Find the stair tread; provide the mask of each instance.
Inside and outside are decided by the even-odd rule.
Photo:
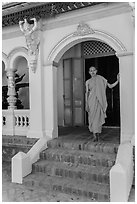
[[[48,144],[48,148],[52,149],[57,148],[55,149],[60,149],[77,150],[82,150],[90,152],[88,151],[93,151],[97,152],[97,151],[109,153],[116,153],[119,145],[118,143],[103,142],[93,142],[92,140],[84,139],[71,138],[71,141],[70,139],[65,137],[66,138],[56,138],[48,141],[47,146]]]
[[[37,183],[38,183],[42,184],[40,186],[44,187],[43,185],[47,186],[52,185],[58,185],[65,186],[77,189],[83,189],[81,190],[91,191],[103,194],[109,194],[109,185],[104,184],[100,184],[88,182],[84,182],[79,179],[77,180],[72,179],[68,178],[64,178],[52,176],[45,176],[45,174],[41,173],[32,173],[23,179],[24,184],[26,182],[32,181],[31,180]]]
[[[82,172],[103,174],[108,174],[111,167],[109,167],[91,166],[93,165],[89,166],[91,165],[86,166],[86,167],[85,169],[85,165],[79,164],[81,165],[77,164],[73,164],[71,165],[70,163],[64,162],[59,163],[59,162],[44,160],[40,160],[34,164],[32,165],[35,166],[40,166],[41,168],[45,166],[47,166],[49,169],[53,167],[55,169],[64,169],[71,170],[76,172],[80,171]]]
[[[58,154],[69,155],[73,155],[78,157],[83,155],[84,156],[95,158],[98,157],[96,158],[102,157],[100,158],[111,159],[115,159],[116,157],[116,155],[115,154],[111,154],[102,152],[92,152],[77,150],[70,150],[54,149],[49,149],[51,148],[44,150],[40,153],[42,154],[43,153]]]

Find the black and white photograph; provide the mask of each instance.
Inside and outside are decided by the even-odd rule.
[[[1,1],[2,15],[2,80],[2,146],[1,164],[2,180],[2,202],[135,202],[135,2],[129,1],[96,1],[92,2],[86,1],[81,2],[77,1],[50,2],[44,1]]]

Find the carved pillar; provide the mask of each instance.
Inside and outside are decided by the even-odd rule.
[[[12,110],[16,109],[15,103],[16,105],[16,100],[17,100],[15,96],[16,95],[15,86],[15,74],[13,70],[9,70],[7,71],[8,83],[8,91],[7,95],[9,96],[7,99],[7,100],[9,104],[8,109],[12,109]]]
[[[16,95],[15,86],[15,74],[13,70],[9,70],[7,71],[8,83],[8,91],[7,95],[9,96],[7,99],[7,100],[9,104],[8,109],[9,109],[8,114],[6,119],[7,121],[7,134],[9,135],[13,135],[11,136],[15,135],[15,120],[14,111],[16,108],[15,103],[16,105],[16,100],[17,100],[15,96]]]

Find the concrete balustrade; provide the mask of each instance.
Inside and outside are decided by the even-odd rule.
[[[5,135],[18,135],[22,136],[22,135],[26,136],[29,129],[29,112],[31,111],[27,110],[3,110],[2,113],[2,120],[3,118],[2,125],[3,123],[2,134]]]
[[[36,162],[39,158],[40,152],[45,149],[47,148],[47,137],[42,137],[44,138],[40,138],[29,151],[27,154],[26,154],[22,152],[17,153],[12,159],[12,182],[14,183],[18,183],[22,184],[23,180],[23,176],[24,177],[31,173],[32,169],[32,164]]]

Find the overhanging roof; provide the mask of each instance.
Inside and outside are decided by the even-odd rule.
[[[66,12],[70,12],[74,10],[81,9],[86,7],[93,6],[104,3],[102,2],[22,2],[14,3],[16,2],[12,3],[6,4],[2,6],[2,25],[3,27],[8,26],[15,25],[19,23],[19,21],[24,19],[25,18],[29,19],[34,17],[38,20],[41,18],[50,18],[55,16]]]

